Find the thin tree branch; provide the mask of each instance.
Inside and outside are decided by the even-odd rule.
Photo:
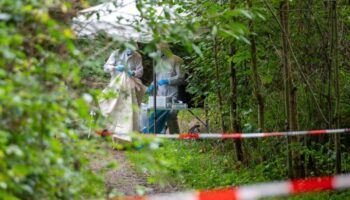
[[[311,85],[308,80],[306,76],[303,72],[301,68],[300,64],[297,58],[293,49],[291,41],[289,37],[288,38],[287,40],[289,45],[288,45],[292,54],[294,60],[296,64],[298,69],[300,72],[305,82],[313,97],[317,107],[317,109],[320,114],[325,122],[329,125],[330,123],[326,118],[318,102],[314,92],[313,91]],[[273,10],[270,4],[265,0],[263,0],[265,4],[273,16],[276,21],[279,25],[282,31],[284,31],[283,27]]]

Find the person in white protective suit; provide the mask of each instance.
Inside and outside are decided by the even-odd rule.
[[[143,95],[147,88],[144,86],[139,78],[143,75],[142,57],[137,51],[129,48],[123,51],[117,50],[113,51],[104,66],[104,71],[111,74],[111,80],[108,86],[104,89],[102,98],[100,98],[99,103],[102,115],[107,116],[107,130],[112,132],[115,134],[124,134],[139,131],[139,107],[141,103]]]
[[[183,70],[183,66],[184,62],[182,58],[172,53],[168,44],[164,43],[157,44],[157,49],[160,54],[160,59],[156,67],[156,77],[158,84],[157,92],[157,96],[165,96],[172,97],[173,100],[178,100],[178,94],[179,86],[185,82]],[[180,133],[177,116],[178,112],[176,110],[172,110],[163,118],[158,119],[156,131],[158,133],[162,132],[164,121],[165,120],[168,126],[170,134]],[[147,93],[151,93],[155,89],[153,83],[148,87]],[[153,113],[148,124],[153,125]],[[162,116],[163,111],[157,111],[157,116]],[[152,128],[146,132],[154,132],[154,128]]]

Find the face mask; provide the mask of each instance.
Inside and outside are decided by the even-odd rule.
[[[128,56],[132,55],[133,52],[134,51],[128,48],[126,49],[126,53]]]
[[[157,52],[160,57],[162,58],[166,57],[165,56],[164,52],[163,52],[159,50]]]

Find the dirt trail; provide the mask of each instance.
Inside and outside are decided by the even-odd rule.
[[[103,145],[102,149],[103,148],[107,149],[108,155],[102,158],[98,156],[92,159],[91,167],[94,172],[101,173],[105,167],[110,161],[114,159],[117,163],[118,167],[114,169],[108,169],[105,173],[105,184],[108,194],[112,191],[117,192],[118,195],[133,196],[142,194],[143,192],[146,194],[165,193],[172,192],[180,190],[179,187],[176,187],[170,184],[161,187],[160,185],[147,183],[147,175],[143,175],[135,172],[135,171],[128,161],[128,159],[123,151],[117,151],[112,149],[106,145]]]
[[[145,177],[141,177],[135,173],[133,169],[132,169],[127,161],[127,159],[125,156],[124,152],[118,151],[112,151],[113,155],[113,159],[115,159],[116,160],[118,164],[118,168],[113,170],[109,170],[106,174],[106,180],[105,178],[106,185],[109,190],[116,190],[121,193],[128,196],[137,194],[137,189],[142,187],[146,191],[151,190],[146,186],[147,184],[146,179]]]

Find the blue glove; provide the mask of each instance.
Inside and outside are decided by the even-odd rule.
[[[122,65],[117,65],[115,69],[117,72],[123,72],[125,67]]]
[[[130,78],[131,77],[135,76],[135,72],[134,72],[130,70],[128,70],[128,74]]]
[[[169,80],[161,79],[163,80],[159,80],[158,83],[159,86],[168,85],[169,85]]]
[[[146,92],[149,94],[154,90],[154,85],[152,83],[148,88]]]

